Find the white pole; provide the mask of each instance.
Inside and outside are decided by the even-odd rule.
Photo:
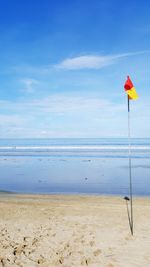
[[[131,221],[130,227],[131,233],[133,236],[133,205],[132,190],[132,179],[131,164],[131,142],[130,127],[130,101],[128,96],[128,143],[129,151],[128,149],[129,155],[129,175],[130,191],[130,206],[131,214],[130,223]]]

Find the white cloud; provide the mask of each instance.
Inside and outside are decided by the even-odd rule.
[[[0,126],[4,126],[8,124],[13,125],[17,124],[21,122],[22,122],[22,120],[20,116],[18,115],[8,115],[2,114],[4,115],[0,115]]]
[[[109,101],[105,99],[98,99],[95,97],[75,96],[76,97],[58,94],[54,94],[56,95],[50,95],[44,98],[38,99],[33,99],[26,101],[10,102],[12,101],[0,101],[1,109],[11,113],[23,113],[27,114],[29,113],[34,116],[36,113],[36,115],[44,113],[44,114],[48,113],[50,114],[51,113],[61,115],[70,113],[70,114],[74,113],[87,112],[92,111],[97,109],[98,110],[101,108],[105,109],[106,108],[112,107],[112,103]]]
[[[96,55],[89,55],[79,56],[72,58],[68,58],[64,60],[55,66],[56,68],[69,70],[86,69],[99,69],[104,67],[115,63],[116,61],[125,57],[132,56],[149,52],[150,51],[138,51],[140,52],[129,53],[125,53],[113,55],[107,55],[103,56],[99,55],[95,56]]]
[[[63,61],[58,65],[57,66],[58,68],[65,69],[73,70],[77,69],[90,68],[92,69],[93,68],[95,69],[100,68],[107,65],[112,64],[112,59],[106,56],[96,56],[89,55],[85,56],[81,56],[73,58],[70,58],[66,59]]]
[[[108,100],[102,99],[98,99],[95,97],[90,98],[86,96],[66,96],[59,94],[55,95],[51,95],[45,98],[41,99],[37,99],[25,101],[21,100],[16,102],[10,101],[0,101],[1,111],[2,109],[3,114],[0,118],[0,126],[2,130],[0,133],[0,137],[25,137],[43,137],[45,136],[50,137],[54,137],[77,136],[77,137],[90,135],[94,131],[96,136],[96,128],[103,124],[104,120],[109,121],[115,116],[116,116],[124,111],[124,106],[120,105],[116,105]],[[104,129],[106,128],[102,126]]]
[[[9,101],[0,101],[1,110],[0,123],[0,129],[1,127],[0,136],[3,137],[85,137],[122,136],[126,136],[127,132],[127,108],[126,103],[121,104],[113,102],[108,99],[103,99],[87,96],[77,96],[57,94],[55,95],[50,95],[44,98],[38,99],[19,100],[17,102]],[[132,102],[132,110],[131,114],[132,124],[132,136],[147,136],[150,130],[148,122],[149,114],[149,104],[148,100],[144,99],[141,101]]]

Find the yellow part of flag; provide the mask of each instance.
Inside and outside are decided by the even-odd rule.
[[[130,90],[126,90],[127,93],[129,97],[129,99],[133,100],[137,100],[138,99],[138,95],[134,87],[133,86]]]

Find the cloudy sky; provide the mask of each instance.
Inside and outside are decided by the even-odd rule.
[[[150,15],[150,5],[149,1],[134,0],[130,1],[110,0],[71,0],[0,0],[0,137],[4,138],[32,137],[127,137],[127,101],[123,86],[129,74],[140,97],[138,101],[131,101],[131,119],[132,137],[150,137],[150,131]]]

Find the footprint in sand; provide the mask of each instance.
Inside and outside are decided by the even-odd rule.
[[[93,254],[95,256],[99,256],[102,252],[102,250],[100,249],[98,249],[94,251]]]
[[[56,233],[52,234],[52,237],[55,237],[56,235]]]
[[[35,245],[38,241],[37,237],[36,239],[35,237],[32,242],[32,245]]]
[[[2,267],[6,266],[6,260],[4,258],[0,258],[0,262]]]
[[[64,258],[62,257],[59,258],[59,263],[62,264],[63,264],[64,260]]]
[[[40,257],[37,261],[38,264],[43,264],[45,261],[44,257],[41,255],[40,256]]]
[[[15,247],[13,252],[14,256],[19,255],[21,255],[21,253],[24,253],[24,248],[25,250],[26,245],[20,245]]]
[[[81,265],[88,266],[91,262],[91,258],[82,257],[84,258],[81,259]]]
[[[68,249],[70,246],[69,242],[67,242],[64,246],[64,250],[68,250]]]
[[[64,262],[64,258],[65,257],[61,256],[56,260],[55,265],[63,264]],[[57,252],[56,251],[56,255],[59,255],[61,253]]]
[[[105,267],[115,267],[115,265],[111,263],[110,263]]]
[[[90,243],[89,243],[91,247],[95,245],[95,241],[90,241]]]

